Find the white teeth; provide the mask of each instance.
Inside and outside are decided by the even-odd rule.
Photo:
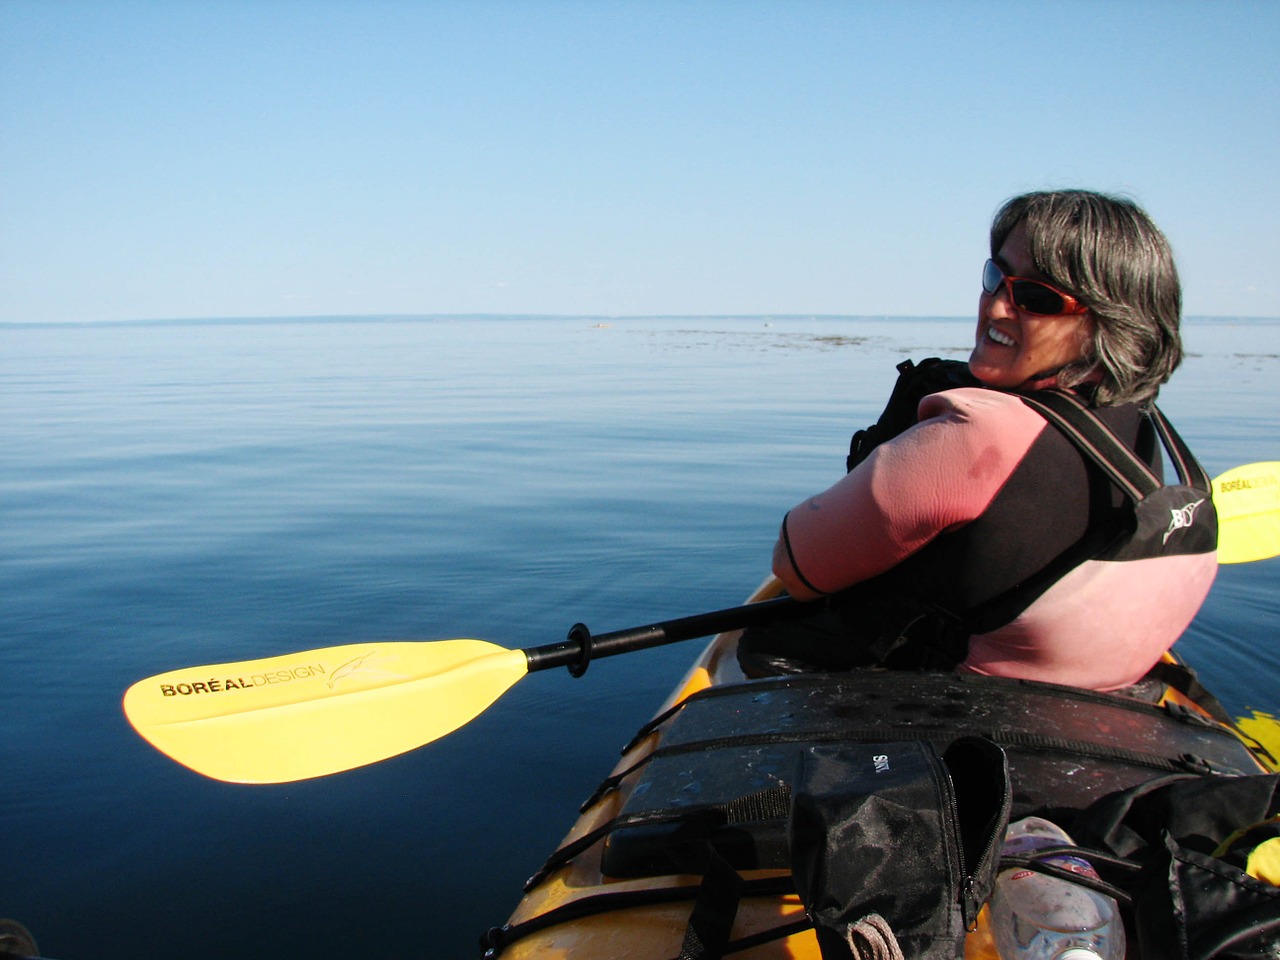
[[[987,328],[987,336],[992,340],[1002,345],[1009,346],[1017,345],[1014,339],[1006,334],[991,327]]]

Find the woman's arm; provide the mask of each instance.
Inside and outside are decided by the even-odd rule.
[[[920,405],[918,424],[875,449],[868,458],[829,489],[797,505],[786,515],[773,555],[773,571],[795,597],[806,600],[833,593],[892,568],[943,532],[981,516],[1047,423],[1016,397],[989,390],[965,388],[929,395]]]

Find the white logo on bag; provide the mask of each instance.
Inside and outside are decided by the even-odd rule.
[[[1162,542],[1166,544],[1171,535],[1178,529],[1192,526],[1195,510],[1204,502],[1203,498],[1180,508],[1171,510],[1171,520],[1168,528],[1164,535]]]
[[[890,771],[888,755],[873,755],[873,760],[875,773],[880,774]]]

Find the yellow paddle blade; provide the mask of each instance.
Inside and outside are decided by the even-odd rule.
[[[1235,724],[1247,735],[1262,745],[1272,758],[1269,763],[1266,758],[1260,758],[1264,764],[1280,773],[1280,719],[1269,713],[1254,709],[1251,717],[1238,717]]]
[[[1220,563],[1238,563],[1264,559],[1280,555],[1280,460],[1250,464],[1234,468],[1213,480],[1213,500],[1219,523],[1218,558]]]
[[[527,673],[526,654],[479,640],[457,639],[432,642],[394,642],[353,644],[245,662],[176,670],[134,683],[124,695],[124,712],[137,732],[159,750],[204,776],[238,783],[282,783],[322,776],[396,756],[444,736],[475,718]]]

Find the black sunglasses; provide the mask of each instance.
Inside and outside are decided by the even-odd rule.
[[[1029,313],[1046,316],[1083,314],[1089,309],[1073,297],[1043,282],[1026,278],[1007,276],[995,261],[988,259],[984,265],[982,283],[984,291],[989,294],[994,294],[1004,285],[1013,305]]]

